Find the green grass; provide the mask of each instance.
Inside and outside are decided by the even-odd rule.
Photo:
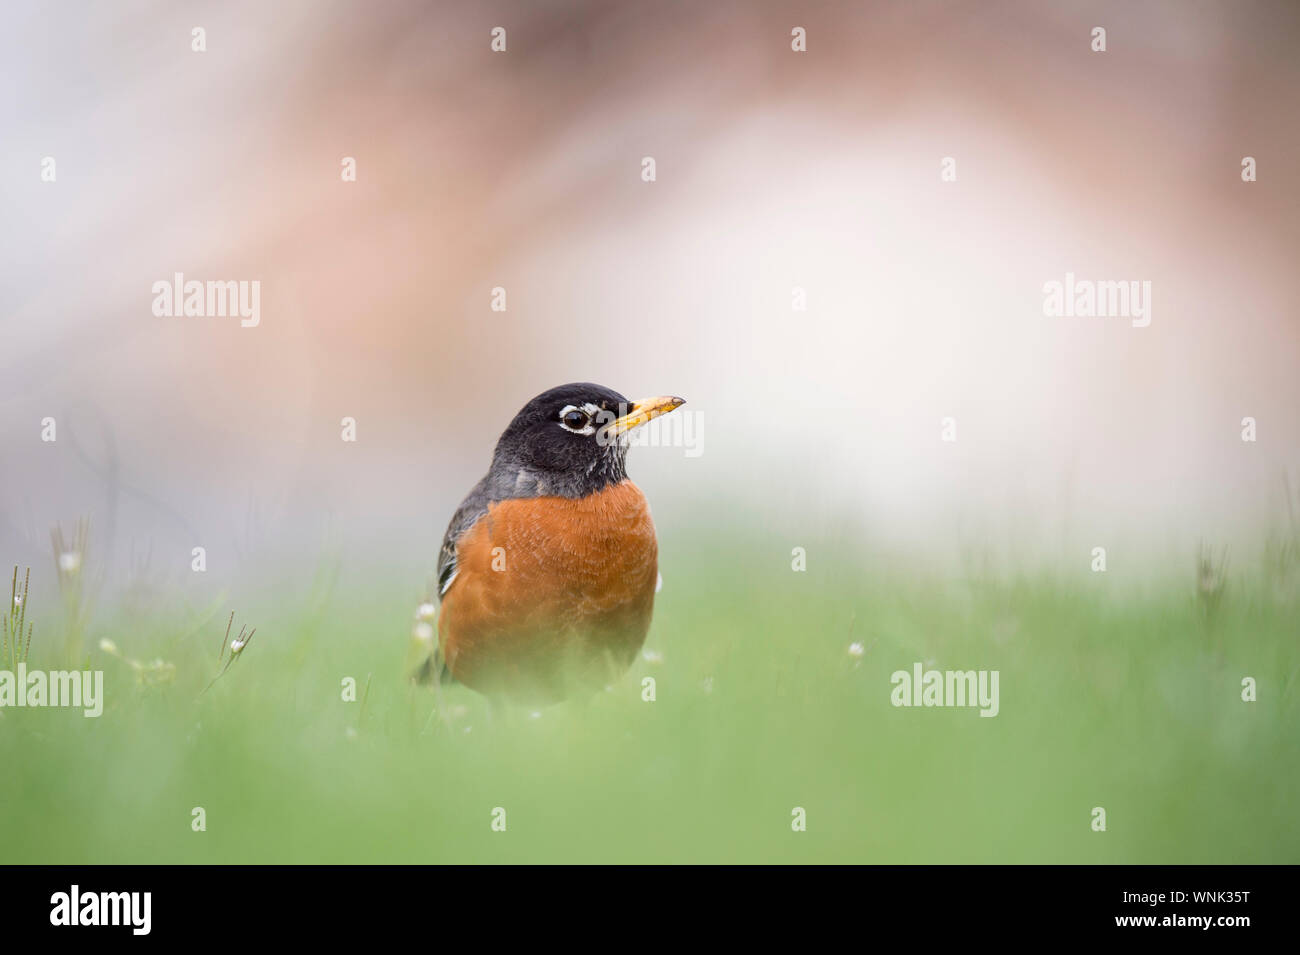
[[[1196,606],[1194,578],[1117,596],[1102,579],[951,580],[883,569],[853,557],[814,554],[807,573],[791,573],[788,553],[720,533],[664,548],[665,579],[649,643],[662,661],[641,660],[612,690],[584,703],[489,715],[481,698],[461,687],[449,692],[450,726],[431,719],[433,694],[404,682],[404,656],[417,589],[343,576],[331,596],[311,610],[283,597],[239,600],[236,624],[257,625],[257,638],[210,690],[229,607],[196,614],[160,609],[136,620],[93,619],[86,629],[90,663],[106,672],[107,705],[99,720],[68,710],[4,710],[0,717],[0,861],[7,862],[920,862],[1247,863],[1300,861],[1300,818],[1293,810],[1300,773],[1300,701],[1296,603],[1259,582],[1233,577],[1212,622]],[[1000,670],[1000,716],[980,719],[976,710],[891,707],[890,674],[919,660],[935,668]],[[31,667],[57,667],[56,613],[35,608]],[[131,659],[176,667],[139,671],[94,647],[107,636]],[[355,677],[360,695],[370,677],[366,706],[341,701],[341,679]],[[1241,702],[1243,676],[1258,680],[1258,702]],[[1094,805],[1107,810],[1107,832],[1089,828]],[[641,702],[643,676],[657,680],[657,701]],[[791,831],[791,809],[807,811],[807,832]],[[493,807],[506,808],[507,831],[491,831]],[[191,831],[191,809],[205,808],[207,831]],[[846,652],[854,640],[867,647],[860,660]]]

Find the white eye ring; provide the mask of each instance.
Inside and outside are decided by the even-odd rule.
[[[582,406],[566,405],[559,413],[559,424],[564,430],[580,435],[589,436],[595,433],[596,427],[593,422],[595,414],[599,409],[593,404],[587,403]],[[582,411],[586,416],[584,427],[578,428],[570,427],[563,419],[573,411]]]

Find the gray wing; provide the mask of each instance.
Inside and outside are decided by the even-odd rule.
[[[456,574],[456,547],[461,536],[480,518],[487,513],[489,498],[487,487],[489,477],[485,476],[475,486],[461,503],[450,522],[443,540],[438,562],[438,592],[437,596],[440,602],[450,586]]]
[[[456,576],[456,547],[461,536],[481,517],[486,514],[489,497],[487,489],[488,478],[484,477],[461,503],[452,518],[443,539],[438,561],[438,585],[436,598],[440,602]],[[428,656],[416,669],[412,675],[417,683],[432,683],[436,686],[453,682],[450,672],[444,663],[438,641],[435,640]]]

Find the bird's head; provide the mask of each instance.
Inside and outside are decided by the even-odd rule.
[[[581,497],[624,479],[628,434],[637,427],[684,404],[683,398],[665,396],[632,401],[608,388],[593,383],[573,383],[553,388],[532,399],[522,408],[502,434],[496,446],[490,476],[497,491]]]

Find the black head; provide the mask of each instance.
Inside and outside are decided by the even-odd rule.
[[[618,392],[593,383],[572,383],[548,390],[525,405],[502,434],[496,447],[488,479],[494,498],[549,495],[578,498],[624,480],[628,431],[683,404],[683,399],[666,397],[631,401]]]

